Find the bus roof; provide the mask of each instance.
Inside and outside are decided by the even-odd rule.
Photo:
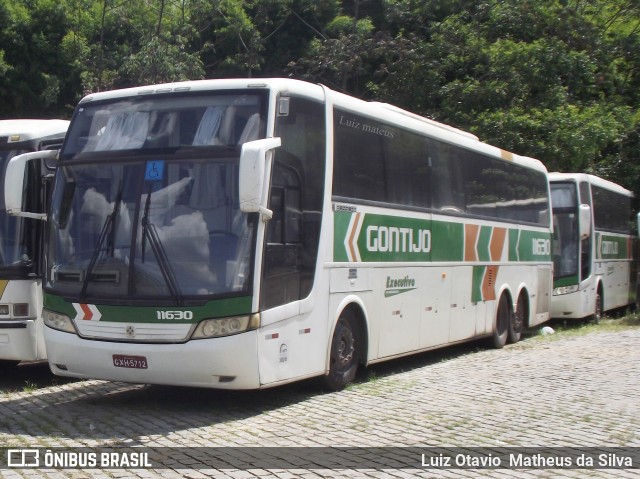
[[[595,186],[615,192],[631,197],[634,197],[634,193],[631,191],[613,182],[594,175],[583,173],[568,173],[552,172],[548,174],[550,182],[571,181],[585,181]]]
[[[64,136],[69,125],[69,121],[55,119],[51,120],[41,119],[12,119],[10,120],[0,120],[0,137],[7,137],[6,143],[11,143],[20,142],[49,137],[55,135]]]
[[[381,102],[369,102],[373,105],[378,105],[383,108],[402,114],[426,123],[430,125],[445,129],[446,130],[451,131],[475,140],[480,142],[480,140],[477,136],[465,131],[446,124],[441,123],[431,119],[424,117],[390,104]]]

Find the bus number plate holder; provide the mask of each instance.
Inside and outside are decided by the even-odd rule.
[[[142,356],[125,355],[115,354],[112,357],[114,366],[122,368],[143,369],[147,369],[148,365],[146,357]]]

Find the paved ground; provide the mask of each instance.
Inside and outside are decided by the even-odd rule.
[[[360,382],[340,393],[321,393],[316,382],[306,382],[265,391],[238,392],[132,385],[99,381],[69,381],[51,376],[46,365],[23,365],[5,374],[0,384],[0,447],[70,447],[77,451],[102,451],[105,446],[144,446],[149,448],[153,469],[2,469],[2,477],[101,478],[255,477],[266,478],[368,477],[381,478],[438,477],[640,477],[640,469],[614,469],[602,470],[569,468],[481,469],[422,467],[422,451],[427,459],[468,453],[475,458],[493,459],[509,452],[526,452],[519,447],[574,447],[579,448],[640,447],[640,326],[619,332],[598,332],[585,335],[534,337],[502,350],[485,349],[475,344],[419,355],[370,368]],[[226,458],[237,454],[237,469],[214,469],[197,466],[199,454]],[[272,459],[285,451],[284,447],[295,447],[293,455],[281,461]],[[409,457],[414,468],[392,468]],[[358,447],[357,451],[329,450],[327,446]],[[350,461],[354,454],[365,454],[355,469]],[[161,454],[170,468],[158,467],[157,453]],[[266,451],[267,459],[247,460]],[[327,454],[338,466],[327,466]],[[620,449],[602,451],[619,455]],[[478,452],[477,447],[492,448]]]

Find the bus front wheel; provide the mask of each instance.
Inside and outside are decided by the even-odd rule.
[[[595,301],[595,309],[593,317],[593,321],[596,325],[597,324],[599,323],[603,316],[603,302],[602,295],[599,289],[598,289],[596,294]]]
[[[329,373],[324,379],[326,386],[335,391],[339,391],[352,382],[356,375],[359,363],[359,349],[358,332],[355,319],[352,312],[347,310],[342,313],[339,319],[335,329],[331,345],[329,369]]]

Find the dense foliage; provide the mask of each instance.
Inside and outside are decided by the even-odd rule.
[[[202,78],[288,76],[322,83],[355,96],[388,102],[470,131],[496,146],[541,159],[550,170],[593,172],[640,192],[640,117],[637,107],[640,93],[640,2],[633,0],[307,0],[0,0],[0,117],[69,117],[76,102],[88,92],[159,82]]]

